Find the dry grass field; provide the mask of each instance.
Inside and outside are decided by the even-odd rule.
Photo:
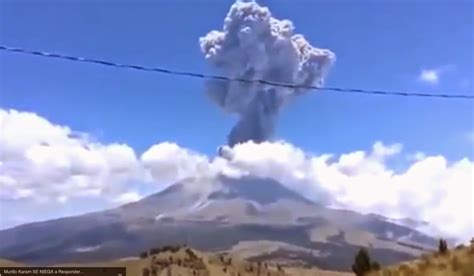
[[[317,268],[311,268],[295,265],[285,265],[269,262],[247,262],[239,256],[226,253],[205,253],[183,246],[167,246],[160,248],[154,248],[138,257],[133,257],[105,262],[81,264],[68,263],[56,265],[68,267],[81,266],[114,267],[126,267],[128,276],[219,276],[223,275],[236,276],[349,276],[355,274],[347,272],[324,271]],[[474,276],[474,243],[468,246],[462,245],[443,253],[437,252],[422,255],[419,259],[381,268],[380,270],[370,272],[363,276]],[[0,267],[11,267],[26,266],[23,264],[3,259],[0,259]],[[378,256],[373,256],[375,260]]]
[[[128,276],[222,276],[226,275],[233,276],[315,276],[349,276],[353,273],[324,271],[316,268],[306,268],[294,266],[289,267],[271,263],[251,263],[227,254],[213,254],[201,252],[187,247],[165,247],[151,253],[137,258],[128,258],[107,262],[80,264],[69,263],[65,264],[59,264],[56,266],[71,267],[75,266],[114,267],[126,267]],[[11,267],[24,266],[22,264],[2,259],[0,259],[0,266],[7,267]]]
[[[444,253],[436,252],[429,254],[424,254],[418,259],[408,262],[404,262],[393,266],[383,267],[381,270],[368,273],[367,276],[474,276],[474,243],[468,246],[461,245]]]

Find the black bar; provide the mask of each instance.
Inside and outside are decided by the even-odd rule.
[[[0,276],[126,276],[126,267],[0,267]]]

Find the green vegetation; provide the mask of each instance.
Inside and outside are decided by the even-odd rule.
[[[363,248],[361,249],[360,249],[355,258],[355,262],[352,266],[352,271],[358,276],[363,276],[367,274],[368,272],[381,269],[380,268],[380,264],[376,262],[371,260],[367,250]]]
[[[144,251],[146,252],[141,252],[139,255],[140,259],[144,259],[148,257],[148,251]]]
[[[439,253],[444,254],[446,254],[448,250],[448,248],[446,240],[440,239],[439,242],[438,249]]]

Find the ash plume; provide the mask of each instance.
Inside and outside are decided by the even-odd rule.
[[[330,50],[315,48],[301,34],[294,34],[294,27],[292,22],[288,20],[279,20],[273,17],[268,8],[259,6],[256,2],[249,2],[237,1],[232,6],[224,21],[223,31],[212,30],[205,36],[200,38],[200,45],[206,59],[219,73],[231,78],[252,79],[260,79],[268,81],[306,86],[314,85],[321,86],[330,67],[336,57]],[[282,107],[294,97],[303,94],[308,89],[279,87],[258,83],[229,82],[218,80],[207,81],[207,94],[216,104],[227,112],[238,116],[238,121],[228,136],[228,145],[233,146],[250,140],[257,143],[269,140],[273,134],[276,120]]]

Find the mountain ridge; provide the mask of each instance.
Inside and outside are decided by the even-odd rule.
[[[325,257],[311,258],[303,255],[307,262],[312,262],[325,269],[348,269],[354,253],[361,246],[368,246],[381,255],[381,262],[388,264],[409,259],[422,253],[425,249],[430,249],[437,244],[435,240],[413,229],[389,222],[379,217],[360,214],[354,211],[330,209],[309,200],[274,180],[254,177],[230,178],[221,176],[216,178],[189,178],[138,201],[107,210],[76,216],[28,224],[0,231],[0,257],[18,261],[42,264],[48,264],[68,261],[81,262],[120,258],[134,256],[148,247],[170,244],[186,243],[198,249],[214,251],[230,250],[240,242],[255,243],[262,240],[280,242],[295,246],[324,252]],[[404,244],[399,242],[402,237]]]

